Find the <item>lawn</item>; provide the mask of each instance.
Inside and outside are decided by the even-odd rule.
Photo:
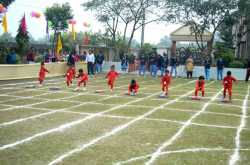
[[[198,164],[215,165],[237,164],[241,165],[250,164],[250,103],[249,90],[250,86],[242,81],[233,84],[233,103],[220,103],[223,95],[221,81],[206,81],[204,100],[188,100],[186,96],[193,96],[197,79],[173,78],[172,83],[169,87],[169,98],[158,98],[158,95],[162,94],[160,78],[140,77],[133,75],[121,76],[121,78],[116,78],[113,91],[111,91],[104,74],[89,78],[86,91],[76,92],[70,91],[75,88],[79,80],[74,78],[74,86],[67,89],[65,81],[62,77],[45,78],[46,82],[43,86],[39,88],[37,79],[29,79],[6,81],[0,81],[0,164],[6,165],[53,164],[81,165],[86,164],[102,164],[106,165],[119,164],[135,165],[140,164],[179,164]],[[127,91],[130,82],[134,77],[139,84],[138,96],[132,96],[124,95]],[[62,87],[59,91],[50,90],[51,87]],[[25,85],[36,85],[36,88],[25,88]],[[106,93],[94,93],[95,90],[104,90]]]

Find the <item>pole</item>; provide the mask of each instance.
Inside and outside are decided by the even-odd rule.
[[[142,26],[141,40],[141,48],[144,44],[144,38],[145,24],[145,10],[143,7],[143,13]]]

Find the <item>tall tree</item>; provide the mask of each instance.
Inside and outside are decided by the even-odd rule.
[[[148,16],[144,24],[148,24],[152,22],[158,21],[163,18],[167,18],[173,15],[169,14],[174,12],[175,7],[172,6],[177,3],[173,3],[169,0],[138,0],[134,1],[128,0],[91,0],[82,4],[86,12],[87,10],[95,11],[99,11],[95,15],[97,21],[104,24],[108,31],[112,37],[112,41],[115,49],[116,55],[118,57],[120,53],[121,47],[125,44],[128,25],[132,25],[132,30],[130,33],[129,40],[126,46],[126,50],[127,52],[134,36],[135,31],[142,27],[143,24],[139,23],[145,15]],[[121,35],[122,39],[121,42],[117,42],[117,30],[118,26],[122,26],[123,30]],[[163,11],[164,8],[164,13]]]
[[[0,0],[0,4],[1,4],[6,8],[8,8],[10,4],[11,4],[16,0]]]
[[[164,36],[160,39],[160,42],[156,45],[159,46],[171,46],[172,43],[171,40],[170,36],[166,36],[168,35]]]
[[[28,50],[27,49],[27,46],[31,45],[30,44],[29,39],[30,39],[28,30],[27,29],[27,24],[26,27],[26,33],[24,34],[22,27],[21,29],[22,20],[22,18],[19,22],[19,26],[17,31],[17,35],[16,35],[15,39],[17,43],[17,48],[21,51],[21,55],[24,55],[24,51]]]
[[[72,19],[75,16],[71,13],[73,12],[69,3],[68,2],[66,3],[62,3],[61,5],[58,3],[54,3],[52,7],[46,7],[45,11],[44,12],[45,17],[47,17],[50,22],[51,20],[52,24],[51,29],[54,30],[54,34],[57,34],[57,32],[62,31],[63,31],[67,30],[69,26],[67,25],[66,20]],[[54,48],[54,44],[56,39],[57,38],[55,37],[59,35],[54,35],[53,42],[52,40],[53,50]]]
[[[212,46],[213,44],[215,35],[220,26],[227,20],[236,17],[236,18],[241,16],[242,15],[242,11],[238,10],[237,11],[239,3],[247,4],[247,0],[219,0],[199,1],[195,0],[189,1],[182,0],[178,0],[176,1],[180,4],[179,9],[180,12],[178,13],[182,18],[181,17],[181,22],[187,24],[187,26],[191,26],[193,32],[191,33],[195,34],[196,40],[196,42],[198,46],[201,51],[201,61],[203,61],[203,52],[206,48],[206,45],[204,44],[202,36],[203,36],[205,29],[212,30],[212,37],[209,42]],[[211,53],[212,49],[210,49],[209,56]]]

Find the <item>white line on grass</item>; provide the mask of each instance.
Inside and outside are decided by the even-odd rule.
[[[49,163],[49,165],[52,165],[56,163],[60,162],[65,158],[72,155],[73,154],[79,152],[101,140],[112,135],[114,135],[120,131],[124,129],[130,125],[140,120],[156,111],[158,109],[162,108],[167,105],[179,100],[180,98],[185,97],[193,91],[189,92],[176,99],[171,101],[148,112],[143,115],[136,118],[125,124],[118,127],[117,127],[111,131],[100,137],[92,140],[92,141],[86,144],[85,144],[80,148],[79,148],[72,150],[56,159]],[[197,81],[195,80],[190,82],[188,83],[191,83]],[[153,96],[149,96],[147,97],[151,97]],[[181,86],[180,84],[179,86]]]
[[[239,154],[240,144],[240,136],[241,132],[245,126],[246,118],[246,107],[249,95],[250,86],[248,86],[247,96],[246,94],[245,99],[243,103],[242,110],[242,117],[240,126],[238,128],[237,133],[235,139],[236,147],[234,151],[233,155],[231,155],[229,162],[230,165],[232,165],[236,164],[236,163],[239,159],[240,158]]]
[[[205,111],[206,107],[208,107],[211,102],[217,98],[222,91],[221,89],[220,92],[219,92],[208,102],[203,106],[202,110],[197,113],[188,120],[181,128],[171,139],[167,141],[159,148],[158,149],[155,153],[153,153],[151,158],[147,163],[146,161],[146,165],[148,165],[154,162],[155,159],[159,156],[162,151],[162,149],[163,149],[168,146],[175,140],[179,137],[186,127],[188,127],[192,121],[194,119],[204,111]]]
[[[1,147],[0,146],[0,150],[2,150],[13,147],[20,144],[27,142],[37,137],[43,136],[50,133],[58,131],[62,131],[62,130],[70,127],[81,123],[87,120],[91,119],[95,117],[103,114],[110,111],[114,110],[132,103],[137,102],[144,99],[145,98],[142,98],[140,99],[126,103],[127,104],[120,105],[111,109],[95,114],[92,115],[82,119],[69,123],[62,125],[61,126],[44,132],[36,134],[32,136],[22,140],[18,141],[14,143],[8,144]],[[12,122],[4,123],[1,126],[9,125],[14,123],[29,119],[39,116],[39,117],[42,116],[49,114],[55,113],[55,112],[56,111],[50,112],[42,114],[35,116],[22,119],[13,121]],[[175,88],[181,86],[181,85],[177,86],[172,88]],[[57,110],[56,112],[62,111],[63,110]],[[106,99],[111,98],[112,96],[109,97],[104,99]],[[151,96],[147,96],[150,97],[156,94],[152,94]],[[81,104],[79,105],[78,105],[74,107],[81,106]],[[83,106],[85,103],[82,104]],[[113,96],[114,98],[115,96],[115,95]],[[103,98],[102,100],[104,100]]]

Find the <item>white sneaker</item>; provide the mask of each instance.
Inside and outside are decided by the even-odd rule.
[[[89,75],[86,76],[89,77]]]
[[[69,86],[66,87],[69,88]]]
[[[42,84],[39,84],[39,86],[42,86]]]
[[[112,89],[109,91],[114,91]]]
[[[73,86],[73,83],[70,85]]]
[[[138,76],[140,76],[139,74]]]
[[[177,78],[177,77],[176,76],[176,78]]]
[[[86,87],[84,87],[83,89],[85,92],[86,88]]]
[[[78,89],[79,89],[79,87],[75,88]]]
[[[204,100],[204,97],[202,97],[202,100]]]
[[[156,78],[158,77],[156,76],[155,76]]]
[[[145,74],[144,77],[146,76]]]
[[[91,76],[94,77],[94,75]]]
[[[166,94],[163,90],[163,95],[165,95]]]

